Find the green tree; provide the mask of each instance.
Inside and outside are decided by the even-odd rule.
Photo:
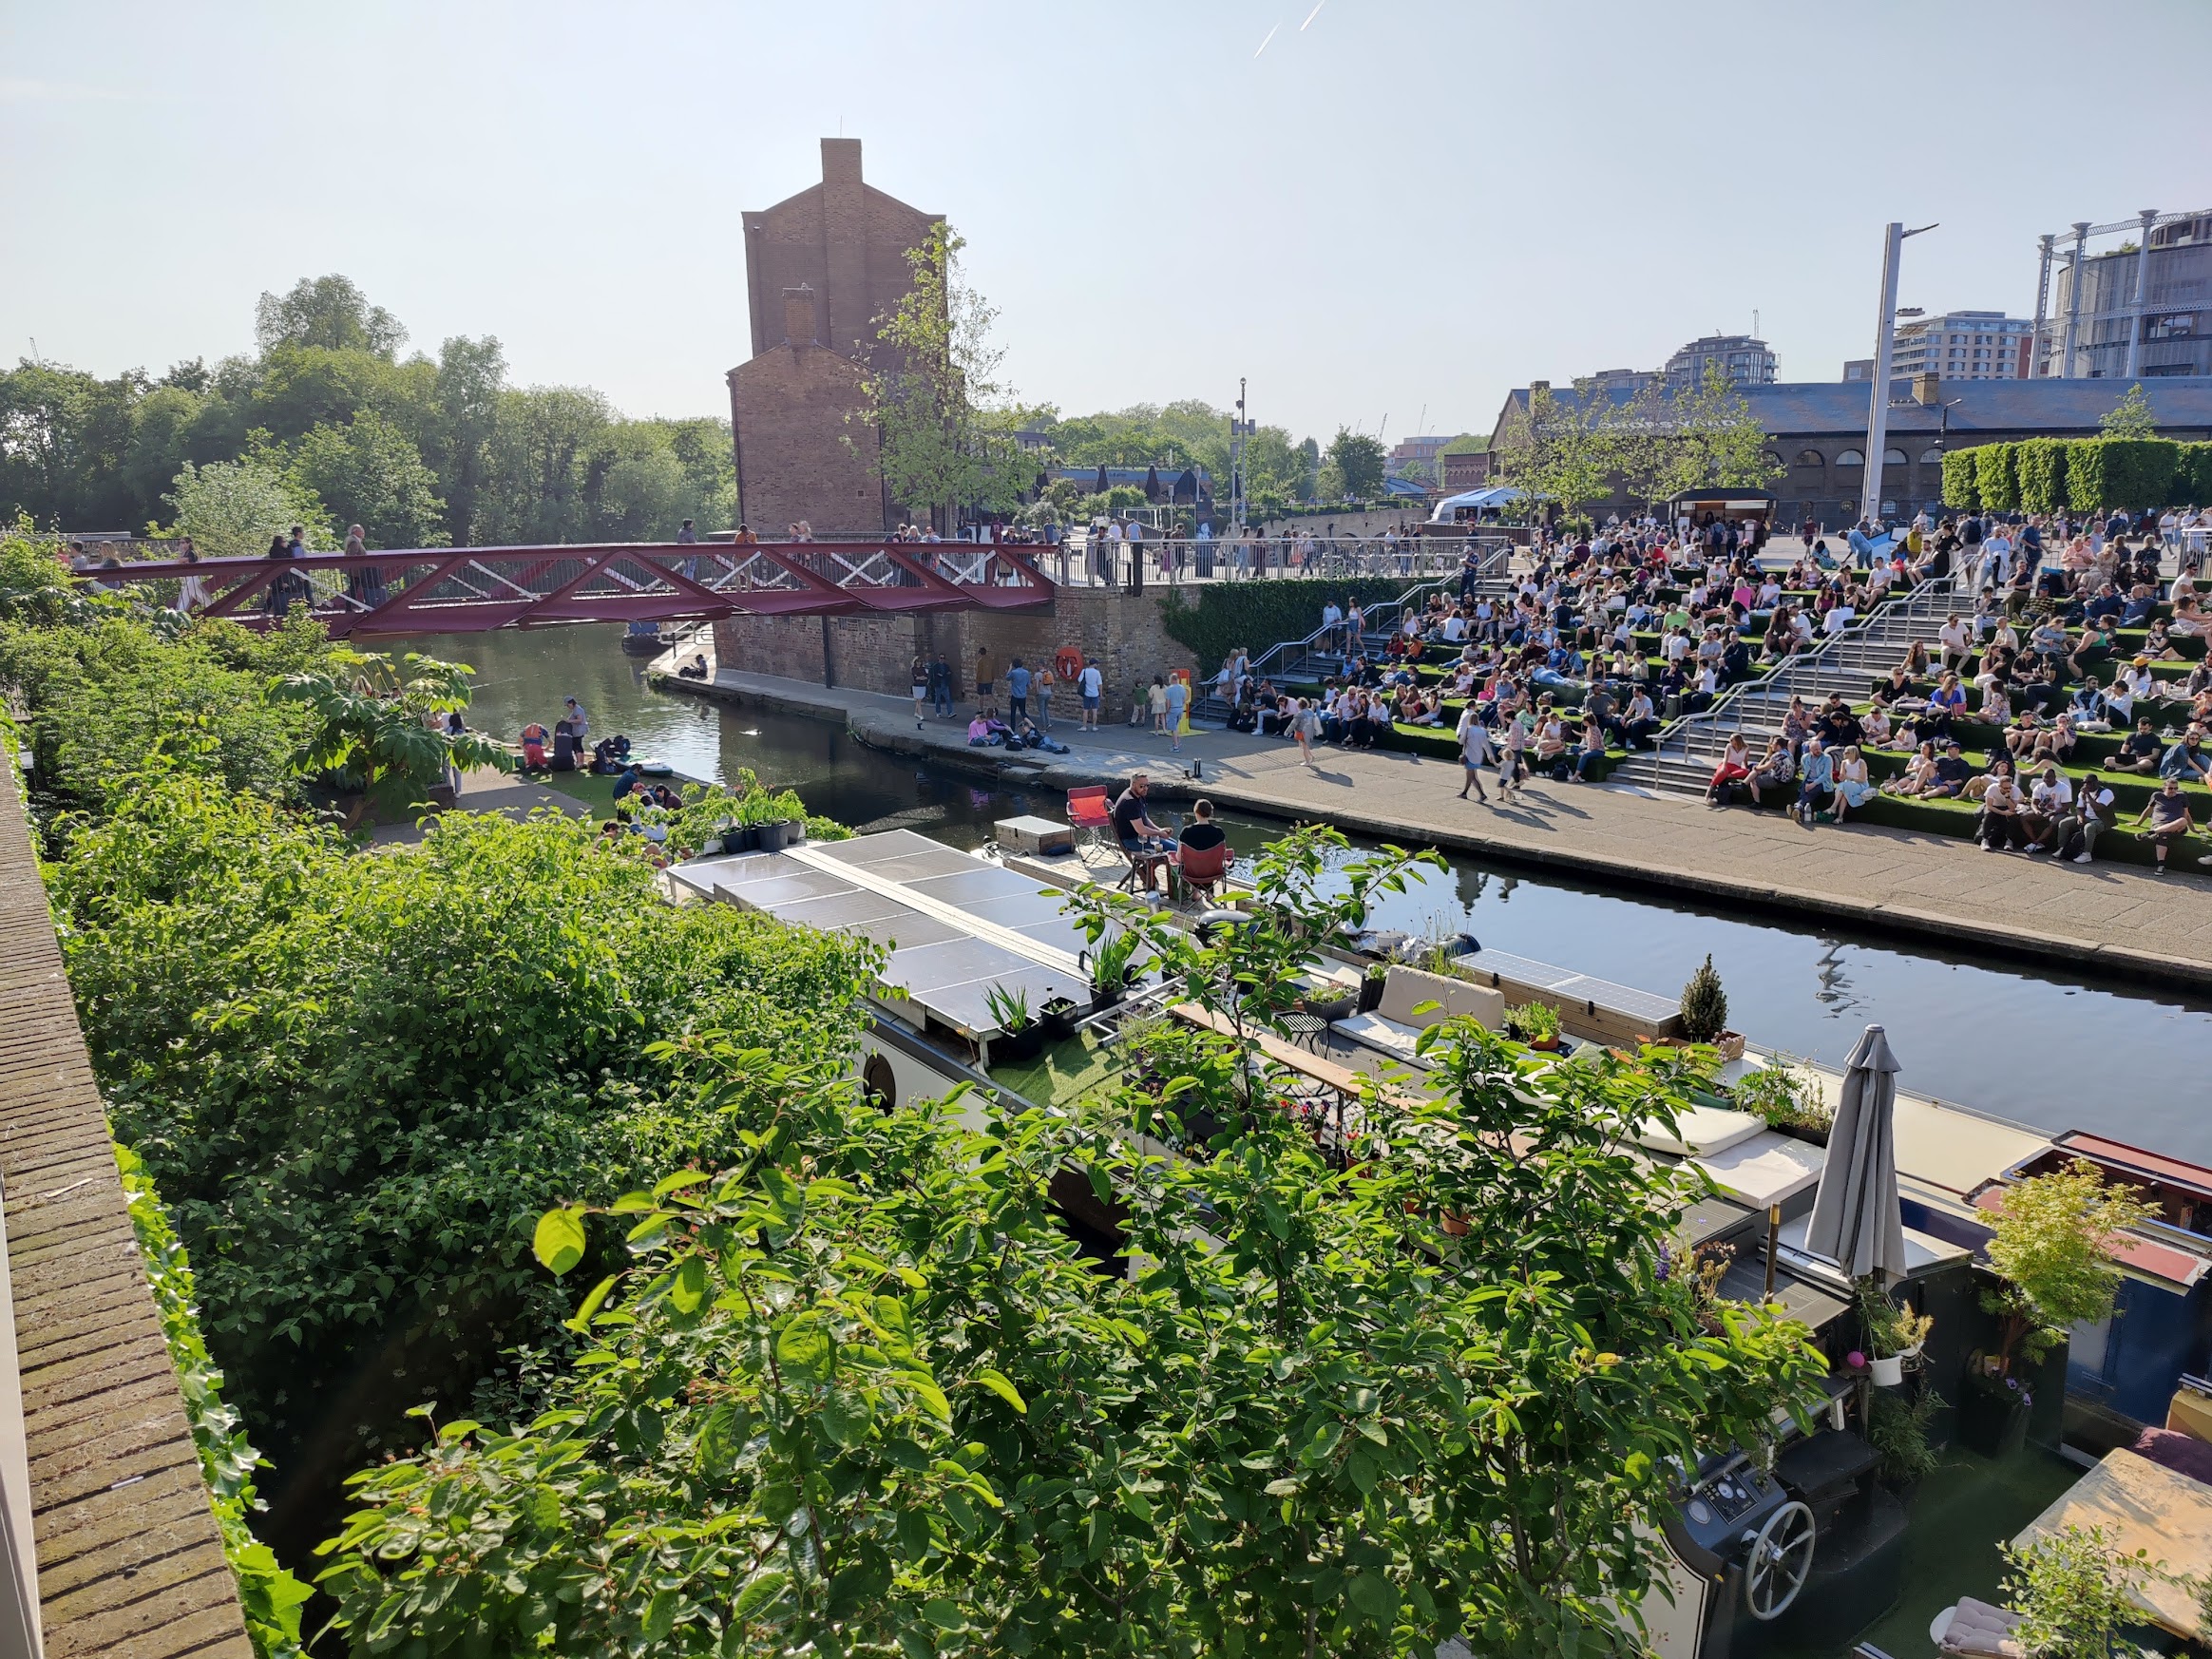
[[[320,775],[342,792],[362,794],[375,808],[397,812],[425,802],[432,790],[447,783],[454,768],[512,772],[515,763],[504,748],[478,734],[448,734],[438,716],[467,709],[471,668],[409,651],[396,664],[388,657],[337,648],[317,667],[285,676],[271,690],[275,702],[299,705],[313,719],[294,762],[303,772]]]
[[[2079,1158],[2059,1170],[2008,1186],[1987,1254],[2001,1285],[1984,1299],[1984,1308],[2002,1320],[1998,1356],[2007,1366],[2017,1352],[2036,1360],[2077,1323],[2093,1323],[2110,1314],[2121,1275],[2111,1254],[2114,1234],[2157,1213],[2132,1188],[2108,1186],[2096,1167]]]
[[[325,550],[336,545],[328,511],[307,486],[264,457],[197,467],[188,462],[176,476],[169,497],[177,531],[192,537],[200,552],[208,557],[244,557],[267,552],[272,537],[287,533],[292,524],[304,525],[309,546]]]
[[[2002,1544],[2008,1572],[2003,1586],[2009,1607],[2024,1615],[2015,1634],[2024,1649],[2041,1659],[2111,1659],[2121,1630],[2145,1619],[2131,1593],[2159,1573],[2163,1564],[2150,1562],[2144,1551],[2124,1556],[2102,1528],[2069,1525],[2022,1547]]]
[[[1342,486],[1342,498],[1359,501],[1369,501],[1382,494],[1384,473],[1385,452],[1379,439],[1340,427],[1326,452],[1327,463],[1335,467]]]
[[[997,312],[965,279],[958,260],[964,240],[940,220],[925,243],[906,252],[910,285],[891,314],[878,320],[879,366],[868,369],[862,382],[880,444],[885,480],[894,499],[916,509],[1012,511],[1035,478],[1036,465],[1016,438],[1026,415],[998,377],[1004,354],[990,337]]]
[[[451,544],[467,544],[479,539],[474,532],[490,465],[490,453],[505,375],[503,349],[495,336],[475,339],[454,335],[441,344],[435,390],[438,423],[429,458],[436,468],[448,513],[447,527]]]
[[[1550,502],[1570,514],[1580,505],[1598,501],[1610,493],[1611,472],[1618,454],[1618,432],[1607,430],[1611,410],[1603,398],[1577,392],[1565,398],[1542,386],[1532,388],[1525,405],[1516,403],[1504,423],[1499,456],[1502,474],[1508,483],[1525,492],[1532,505]]]
[[[405,548],[447,545],[443,502],[435,495],[436,480],[410,440],[388,420],[366,409],[344,426],[318,425],[302,439],[291,456],[285,474],[300,492],[326,504],[337,524],[360,523],[372,546]]]
[[[599,392],[583,388],[537,387],[504,391],[499,397],[486,457],[486,476],[471,528],[471,540],[494,544],[583,541],[591,538],[586,462],[613,421],[612,410]]]
[[[2157,436],[2155,414],[2142,384],[2134,383],[2122,399],[2100,419],[2100,428],[2106,437],[2122,439],[2149,439]]]
[[[1622,479],[1631,494],[1653,505],[1684,490],[1712,486],[1764,488],[1782,475],[1767,448],[1769,440],[1742,394],[1717,364],[1708,362],[1700,380],[1677,384],[1655,381],[1640,389],[1625,405],[1609,409],[1592,389],[1578,387],[1578,393],[1598,407],[1596,444],[1604,466]]]
[[[367,352],[390,360],[407,338],[406,329],[384,308],[371,305],[357,285],[349,278],[335,274],[313,279],[302,278],[283,296],[263,292],[256,307],[256,336],[263,353],[284,345],[310,347],[337,352]]]

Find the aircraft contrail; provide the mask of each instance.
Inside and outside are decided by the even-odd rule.
[[[1279,30],[1280,23],[1271,28],[1264,38],[1254,55],[1255,59],[1264,53],[1268,46]]]
[[[1301,27],[1300,33],[1304,31],[1319,14],[1328,0],[1319,0]]]

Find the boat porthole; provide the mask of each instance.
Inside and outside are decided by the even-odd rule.
[[[864,1092],[869,1103],[880,1111],[888,1111],[897,1101],[897,1083],[894,1070],[881,1054],[871,1054],[866,1062],[862,1077]]]

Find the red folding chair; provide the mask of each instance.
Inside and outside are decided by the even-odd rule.
[[[1113,823],[1105,786],[1093,786],[1070,791],[1067,797],[1067,815],[1071,827],[1096,847],[1104,839],[1104,832]]]
[[[1194,894],[1210,898],[1224,880],[1233,860],[1233,851],[1225,839],[1218,847],[1197,849],[1185,847],[1178,847],[1176,868],[1187,895]]]

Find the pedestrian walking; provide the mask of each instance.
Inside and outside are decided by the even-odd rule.
[[[1489,796],[1482,783],[1480,773],[1482,767],[1497,763],[1498,754],[1488,730],[1477,716],[1472,705],[1460,716],[1457,732],[1465,777],[1459,798],[1465,799],[1471,787],[1484,803],[1488,804]]]
[[[911,683],[917,732],[924,730],[925,712],[931,699],[930,666],[925,656],[918,654],[913,658]]]
[[[1310,699],[1293,699],[1296,706],[1291,724],[1291,730],[1299,745],[1304,762],[1309,769],[1316,766],[1312,747],[1312,741],[1322,734],[1322,722],[1318,709]]]
[[[1154,735],[1161,734],[1167,731],[1166,721],[1168,702],[1163,677],[1155,675],[1147,694],[1147,698]]]
[[[1078,684],[1081,707],[1081,730],[1096,732],[1098,726],[1098,714],[1102,696],[1103,676],[1095,658],[1087,658],[1078,677]]]
[[[1036,704],[1035,721],[1039,730],[1048,733],[1052,730],[1051,705],[1056,680],[1050,665],[1046,663],[1037,670],[1031,683],[1031,695]]]
[[[1189,698],[1189,688],[1179,677],[1169,680],[1165,688],[1166,709],[1166,728],[1171,737],[1171,753],[1180,753],[1179,737]]]
[[[955,696],[952,672],[948,661],[943,653],[939,653],[928,666],[928,684],[934,711],[940,718],[949,718],[953,716]]]

